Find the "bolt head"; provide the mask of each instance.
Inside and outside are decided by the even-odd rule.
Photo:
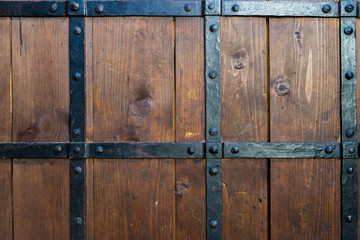
[[[216,155],[218,152],[219,151],[217,147],[216,146],[212,146],[209,148],[209,152],[214,155]]]
[[[71,11],[75,11],[74,12],[78,11],[80,7],[79,3],[73,2],[72,3],[71,1],[70,6]]]
[[[187,12],[191,12],[192,10],[192,8],[190,4],[186,4],[184,7],[185,11]]]
[[[218,223],[217,222],[216,220],[211,220],[209,224],[210,228],[216,228]]]
[[[345,221],[349,223],[350,223],[354,220],[353,219],[351,215],[347,215],[345,218]]]
[[[95,150],[95,153],[99,154],[103,153],[103,148],[101,146],[97,146]]]
[[[72,75],[72,79],[76,81],[80,80],[81,77],[81,73],[77,72],[76,72]]]
[[[329,4],[325,4],[322,8],[322,11],[325,13],[329,13],[331,10],[331,6]]]
[[[347,129],[345,132],[346,137],[350,138],[354,136],[355,135],[355,131],[352,129]]]
[[[101,4],[97,5],[96,5],[95,9],[96,13],[101,14],[104,10],[104,6]]]
[[[355,153],[355,149],[351,147],[352,148],[349,148],[348,152],[352,154]]]
[[[55,13],[57,10],[57,4],[55,3],[53,4],[49,7],[49,11],[53,13]]]
[[[209,134],[212,136],[214,136],[218,134],[218,129],[216,128],[210,128],[209,130]]]
[[[215,70],[211,70],[209,73],[209,77],[212,79],[215,79],[217,76],[217,72]]]
[[[75,166],[74,171],[76,174],[81,174],[82,172],[82,168],[80,167],[76,167]]]
[[[80,147],[74,147],[73,152],[76,154],[80,153],[81,150]]]
[[[345,75],[345,77],[347,80],[351,80],[354,76],[353,72],[349,72],[351,71],[347,72]]]
[[[209,173],[211,176],[216,176],[218,174],[219,170],[217,168],[213,167],[214,168],[210,168]]]
[[[215,32],[218,30],[218,26],[216,24],[212,24],[210,27],[210,31],[214,33]]]
[[[76,225],[81,225],[82,223],[82,219],[80,217],[76,217],[75,219],[74,217],[74,221]]]
[[[190,155],[192,155],[196,152],[195,151],[194,147],[190,147],[187,149],[187,153]]]
[[[353,32],[353,28],[349,26],[344,29],[344,33],[347,35],[351,35]]]
[[[208,6],[209,11],[210,10],[213,10],[215,7],[216,6],[212,3],[211,2]]]
[[[235,146],[235,148],[234,146],[231,150],[231,153],[235,154],[239,153],[239,148]]]
[[[75,26],[73,30],[74,34],[76,35],[80,35],[81,33],[81,28],[77,26]]]
[[[232,11],[234,12],[238,12],[239,10],[239,6],[236,4],[235,3],[232,7]]]
[[[333,152],[333,147],[329,146],[325,148],[325,153],[330,154]]]
[[[354,172],[354,168],[350,167],[346,169],[346,172],[349,174],[353,174]]]
[[[62,147],[60,146],[56,146],[54,150],[55,154],[59,154],[62,150]]]
[[[345,11],[349,13],[353,11],[354,9],[354,5],[350,4],[347,4],[345,7]]]
[[[75,137],[79,137],[81,133],[80,129],[74,129],[72,135]]]

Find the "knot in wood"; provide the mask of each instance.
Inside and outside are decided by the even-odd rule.
[[[284,96],[288,94],[289,94],[290,90],[290,86],[288,82],[286,81],[280,81],[282,82],[277,82],[275,89],[276,94],[279,96]]]

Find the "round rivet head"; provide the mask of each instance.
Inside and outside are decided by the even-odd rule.
[[[212,32],[216,32],[218,30],[218,26],[216,24],[212,24],[210,27],[210,31]]]
[[[325,4],[322,8],[322,11],[325,13],[329,13],[331,10],[331,6],[329,4]]]
[[[80,5],[78,4],[80,3],[72,2],[71,1],[70,6],[71,11],[75,11],[74,12],[79,10]]]
[[[56,146],[54,150],[55,154],[59,154],[62,150],[62,147],[60,146]]]
[[[347,168],[346,172],[349,174],[353,174],[354,172],[354,168],[350,167],[348,168]]]
[[[345,221],[349,223],[350,223],[354,220],[353,219],[351,215],[347,215],[345,218]]]
[[[82,223],[82,219],[80,217],[76,217],[75,219],[74,217],[74,221],[76,225],[81,225]]]
[[[325,148],[325,153],[330,154],[333,152],[333,147],[329,146]]]
[[[81,73],[77,72],[76,72],[72,75],[72,79],[76,81],[80,80],[81,77]]]
[[[101,146],[97,146],[95,150],[95,153],[99,154],[103,153],[103,148]]]
[[[350,27],[346,27],[344,30],[344,33],[347,35],[351,35],[353,32],[353,28],[349,26]]]
[[[210,128],[209,130],[209,134],[212,136],[214,136],[218,134],[218,129],[216,128]]]
[[[209,76],[211,79],[215,79],[217,76],[217,72],[214,70],[213,70],[209,72]]]
[[[352,129],[347,129],[345,132],[346,137],[350,138],[354,136],[355,135],[355,131]]]
[[[81,132],[80,129],[74,129],[72,135],[75,137],[79,137]]]
[[[218,169],[216,168],[210,168],[209,173],[211,176],[216,176],[218,173]]]
[[[49,11],[53,13],[57,11],[57,4],[55,3],[51,5],[49,9]]]
[[[218,152],[218,148],[216,146],[212,146],[209,148],[209,152],[214,155],[216,155]]]
[[[350,4],[347,4],[345,7],[345,11],[349,13],[353,11],[354,9],[354,5]]]
[[[347,80],[351,80],[354,76],[353,72],[347,72],[345,75],[345,77]]]
[[[238,147],[234,147],[231,149],[231,153],[235,154],[239,153],[239,148]]]
[[[81,28],[77,26],[75,26],[73,30],[74,34],[76,35],[80,35],[81,33]]]
[[[76,154],[80,153],[81,150],[80,147],[75,147],[73,150],[74,153]]]
[[[104,10],[104,6],[101,4],[97,5],[96,5],[95,9],[96,13],[101,14]]]
[[[192,10],[192,8],[190,4],[186,4],[184,7],[185,11],[187,12],[191,12]]]
[[[355,153],[355,149],[351,147],[351,148],[348,149],[348,152],[352,154]]]
[[[190,147],[187,149],[187,153],[190,155],[192,155],[196,152],[195,151],[194,147]]]
[[[217,222],[216,220],[211,220],[209,224],[210,228],[216,228],[218,223]]]
[[[82,168],[80,167],[76,167],[75,166],[74,171],[76,174],[81,174],[82,172]]]
[[[232,6],[232,11],[234,12],[238,12],[239,10],[239,6],[236,4]]]
[[[209,11],[210,10],[213,10],[215,7],[216,6],[212,3],[211,2],[208,6]]]

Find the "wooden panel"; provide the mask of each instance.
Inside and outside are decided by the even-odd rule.
[[[61,18],[56,19],[44,18],[13,18],[12,23],[13,95],[13,127],[14,141],[36,142],[45,141],[69,141],[69,93],[68,20]],[[65,160],[35,160],[14,160],[13,173],[14,208],[14,239],[70,239],[69,178],[69,162]]]
[[[0,116],[0,142],[11,142],[12,138],[11,133],[11,87],[10,72],[11,68],[10,41],[10,18],[0,18],[0,74],[0,108],[2,112]],[[11,160],[0,160],[0,200],[0,233],[1,239],[8,240],[12,240],[12,165]]]
[[[176,18],[176,122],[176,142],[202,142],[205,138],[205,107],[204,84],[204,22],[203,18]],[[200,160],[180,159],[176,161],[176,239],[196,239],[198,240],[206,238],[206,192],[205,160]]]
[[[267,106],[267,69],[266,65],[267,53],[267,45],[266,18],[237,18],[223,17],[221,24],[221,54],[222,90],[222,141],[268,141]],[[268,204],[267,189],[267,159],[223,159],[223,239],[266,239],[268,234],[267,208]]]
[[[339,19],[309,18],[290,18],[278,19],[270,18],[269,24],[270,44],[270,103],[271,142],[296,141],[340,141],[340,102],[339,49]],[[288,239],[296,237],[296,239],[340,239],[341,232],[340,197],[341,192],[340,185],[340,159],[312,159],[280,160],[272,159],[271,164],[271,239]]]
[[[173,43],[173,23],[172,18],[102,18],[93,20],[93,122],[93,131],[94,141],[118,142],[173,142],[173,105],[174,69],[173,60],[174,56]],[[155,160],[94,160],[94,217],[95,239],[174,239],[174,160]]]

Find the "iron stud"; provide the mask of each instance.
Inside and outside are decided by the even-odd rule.
[[[239,6],[236,4],[232,6],[232,11],[234,12],[238,12],[239,10]]]
[[[346,172],[349,174],[353,174],[354,172],[354,168],[350,167],[348,168],[347,168]]]
[[[349,148],[348,152],[352,154],[355,153],[355,149],[351,147],[352,148]]]
[[[81,28],[77,26],[75,26],[73,30],[74,34],[76,35],[80,35],[81,33]]]
[[[79,137],[81,133],[80,129],[74,129],[72,135],[75,137]]]
[[[97,146],[95,152],[96,154],[100,154],[103,153],[103,148],[101,146]]]
[[[210,31],[214,33],[218,30],[218,28],[216,24],[212,24],[210,27]]]
[[[95,9],[96,13],[100,14],[104,11],[104,7],[101,3],[100,5],[96,5]]]
[[[60,146],[56,146],[54,150],[55,154],[59,154],[62,150],[62,147]]]
[[[353,220],[351,215],[347,215],[345,218],[345,221],[349,223],[351,223]]]
[[[217,72],[215,70],[211,70],[209,73],[209,77],[212,79],[215,79],[217,76]]]
[[[194,147],[190,147],[187,149],[187,153],[190,155],[192,155],[196,152],[195,151]]]
[[[57,10],[57,4],[55,3],[51,5],[49,9],[50,12],[55,13]]]
[[[322,11],[325,13],[329,13],[331,10],[331,6],[329,4],[325,4],[322,8]]]
[[[353,32],[353,28],[349,26],[344,29],[344,33],[347,35],[351,35]]]
[[[235,154],[239,153],[239,148],[235,146],[235,148],[234,146],[231,150],[231,153]]]
[[[350,4],[347,4],[345,7],[345,11],[349,13],[353,11],[354,9],[354,5]]]
[[[72,79],[76,81],[80,80],[81,77],[81,73],[77,72],[76,72],[72,75]]]
[[[215,7],[216,6],[212,3],[211,2],[208,6],[209,11],[210,10],[213,10]]]
[[[80,153],[81,150],[80,147],[74,147],[73,152],[76,154]]]
[[[354,136],[355,135],[355,131],[352,129],[347,129],[345,132],[346,137],[350,138]]]
[[[75,166],[74,171],[76,174],[81,174],[82,172],[82,168],[80,167],[76,167]]]
[[[82,223],[82,219],[80,217],[76,217],[75,219],[74,217],[74,221],[76,225],[81,225]]]
[[[218,173],[218,169],[214,167],[212,168],[210,168],[209,173],[211,176],[216,176]]]
[[[80,7],[79,3],[73,2],[72,3],[71,1],[70,6],[71,11],[75,11],[74,12],[78,11]]]
[[[351,80],[354,76],[353,72],[349,72],[351,71],[347,72],[345,75],[345,77],[347,80]]]
[[[330,154],[333,152],[333,147],[329,146],[325,148],[325,153]]]
[[[209,152],[214,155],[216,155],[218,152],[218,148],[216,146],[212,146],[209,148]]]
[[[211,220],[209,224],[210,228],[216,228],[218,223],[217,222],[216,220]]]
[[[186,4],[184,7],[185,11],[187,12],[191,12],[192,10],[192,8],[190,4]]]
[[[218,129],[216,128],[210,128],[209,130],[209,134],[212,136],[214,136],[218,134]]]

